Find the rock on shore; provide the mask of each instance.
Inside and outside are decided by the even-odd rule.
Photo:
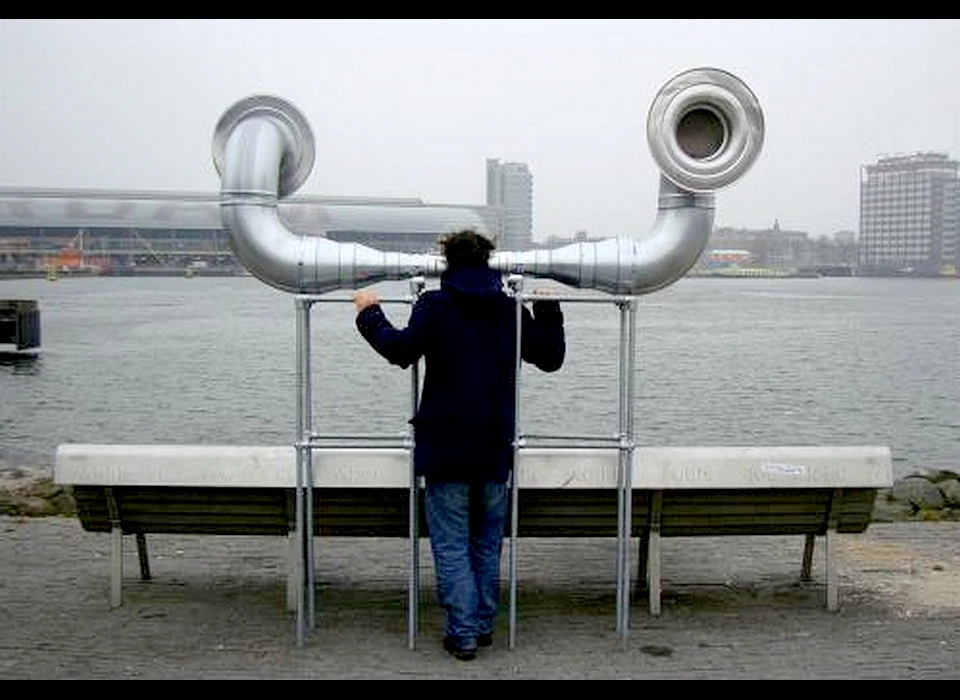
[[[913,474],[895,481],[892,489],[882,491],[878,496],[874,512],[874,520],[880,522],[888,522],[912,520],[927,521],[960,520],[960,475],[947,469]]]
[[[70,488],[56,484],[46,474],[21,468],[0,471],[0,515],[39,517],[57,515],[71,516],[76,514],[76,505]]]

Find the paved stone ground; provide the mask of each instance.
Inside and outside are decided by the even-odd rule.
[[[756,537],[669,539],[664,541],[664,607],[660,618],[650,617],[642,601],[633,602],[629,646],[622,650],[614,633],[614,542],[605,540],[521,540],[517,649],[507,651],[505,614],[493,647],[471,663],[457,662],[440,649],[441,617],[435,605],[428,546],[423,553],[425,595],[418,649],[406,649],[406,544],[403,540],[330,538],[318,542],[320,618],[316,629],[303,648],[296,645],[292,615],[285,610],[286,543],[276,538],[157,536],[150,539],[153,582],[139,582],[134,542],[125,543],[125,605],[115,611],[108,608],[108,535],[83,532],[75,518],[0,518],[0,679],[79,679],[96,678],[415,679],[820,678],[929,679],[960,678],[960,523],[874,523],[865,534],[839,537],[840,612],[826,612],[822,542],[818,542],[812,584],[798,583],[803,538]]]

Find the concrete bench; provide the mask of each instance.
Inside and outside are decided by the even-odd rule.
[[[837,533],[862,533],[869,525],[878,489],[892,486],[891,452],[886,447],[643,447],[634,449],[629,532],[640,541],[639,583],[647,585],[650,614],[660,614],[661,581],[660,538],[693,536],[796,535],[806,537],[800,576],[809,580],[816,536],[826,538],[826,606],[833,611],[839,606],[833,539]],[[73,487],[80,521],[85,530],[112,533],[111,604],[122,604],[122,535],[136,535],[142,578],[150,578],[145,535],[156,533],[289,536],[294,530],[295,456],[294,447],[169,445],[100,445],[66,444],[57,449],[55,482]],[[521,450],[518,459],[518,537],[617,537],[617,449],[530,449]],[[313,450],[314,495],[313,528],[316,535],[409,537],[409,455],[407,450],[323,448]],[[420,507],[420,534],[428,534]]]
[[[878,489],[892,487],[892,458],[887,447],[695,447],[691,448],[645,448],[638,451],[634,474],[634,513],[637,513],[637,497],[645,501],[645,525],[632,528],[641,538],[641,571],[646,560],[650,613],[659,615],[661,592],[660,539],[664,537],[758,535],[802,535],[806,537],[800,578],[809,581],[816,536],[825,538],[826,605],[831,611],[839,608],[838,581],[835,557],[835,540],[837,533],[861,533],[869,526]]]

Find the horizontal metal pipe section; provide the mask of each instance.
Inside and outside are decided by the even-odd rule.
[[[542,301],[554,301],[560,303],[605,304],[613,304],[617,305],[627,303],[632,297],[620,295],[600,296],[596,295],[590,296],[583,296],[529,293],[520,295],[521,300],[525,302]],[[314,295],[297,295],[309,303],[353,303],[353,297],[338,297]],[[406,297],[380,297],[380,303],[385,304],[395,303],[400,304],[410,304],[415,302],[416,298],[404,296]]]
[[[519,295],[523,302],[552,301],[559,303],[586,304],[610,304],[619,305],[627,303],[631,297],[621,295],[601,296],[597,295],[591,296],[581,296],[550,294],[542,294],[531,293]],[[310,304],[319,303],[354,303],[353,297],[334,297],[311,295],[298,295]],[[412,297],[381,297],[379,301],[383,304],[412,304],[417,300]]]
[[[609,304],[626,304],[631,297],[618,295],[614,296],[579,296],[548,294],[540,294],[531,293],[521,295],[522,301],[555,301],[559,303]]]
[[[393,439],[391,440],[379,440],[376,445],[369,444],[369,441],[356,441],[352,442],[344,440],[331,444],[320,443],[312,441],[306,445],[310,449],[335,449],[339,448],[356,449],[381,449],[385,450],[392,449],[402,449],[407,450],[410,446],[410,440]]]
[[[586,442],[601,442],[608,443],[614,446],[619,446],[622,440],[621,436],[617,435],[611,436],[585,435],[564,435],[535,434],[531,435],[522,435],[520,439],[524,447],[535,447],[537,442],[542,442],[550,441],[550,447],[562,447],[555,442],[571,442],[575,441]]]
[[[406,437],[406,432],[399,432],[393,435],[380,433],[360,434],[323,434],[319,433],[309,435],[311,443],[323,440],[368,440],[375,441],[394,440]]]
[[[323,302],[324,303],[354,303],[353,297],[333,297],[306,295],[300,296],[311,304]],[[379,299],[381,304],[389,304],[393,303],[402,304],[412,304],[417,300],[412,297],[384,297]]]

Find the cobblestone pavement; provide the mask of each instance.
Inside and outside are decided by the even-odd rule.
[[[428,546],[423,547],[424,599],[417,650],[406,646],[406,542],[402,540],[328,538],[318,543],[319,624],[303,647],[296,646],[293,616],[285,608],[286,543],[275,537],[156,536],[149,539],[153,581],[139,582],[134,541],[125,542],[124,606],[112,611],[108,605],[108,535],[84,532],[73,518],[16,519],[0,517],[0,677],[7,679],[102,678],[410,679],[609,678],[960,678],[960,523],[874,523],[865,534],[839,536],[840,611],[826,611],[822,542],[818,542],[811,584],[798,583],[802,537],[754,537],[668,539],[663,542],[664,603],[661,617],[651,617],[640,599],[633,602],[630,640],[624,650],[614,634],[614,542],[605,540],[520,540],[517,648],[508,651],[505,613],[492,647],[472,662],[457,662],[439,647],[442,619],[436,606]]]

